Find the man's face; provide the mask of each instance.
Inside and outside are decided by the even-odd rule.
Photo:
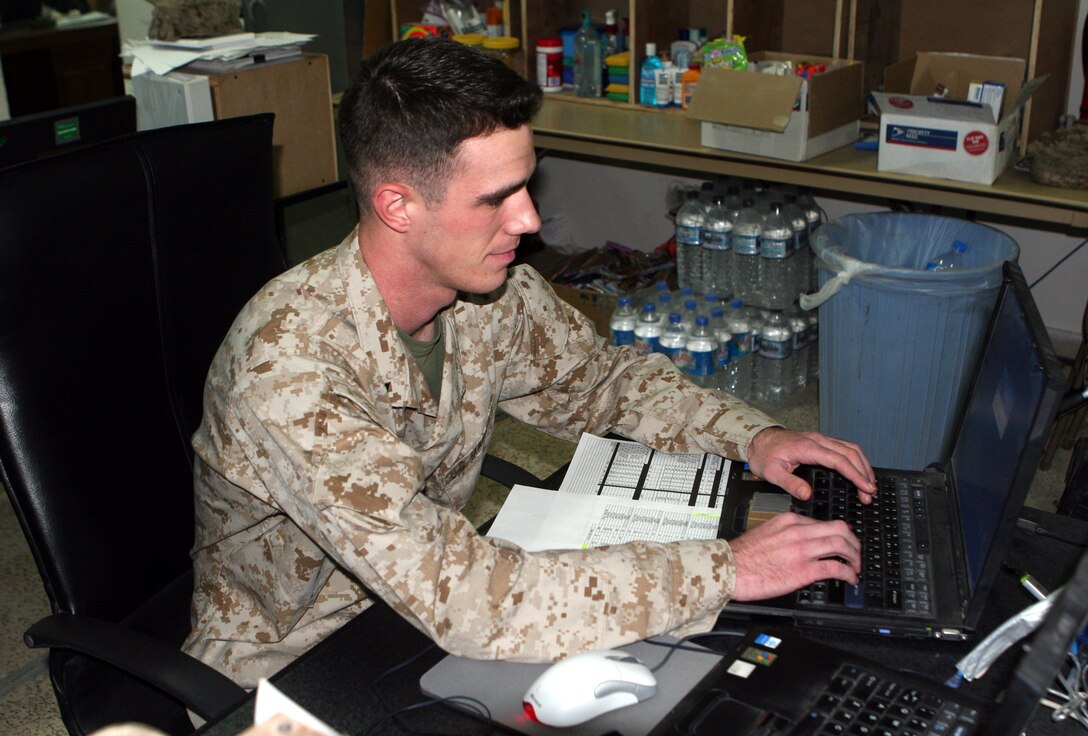
[[[521,235],[539,230],[540,220],[526,188],[536,164],[530,127],[526,125],[514,130],[502,129],[489,135],[463,141],[442,202],[424,211],[418,220],[421,238],[414,238],[414,258],[421,269],[420,278],[423,284],[451,290],[480,294],[492,291],[504,282]]]

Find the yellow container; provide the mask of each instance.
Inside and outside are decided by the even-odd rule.
[[[484,43],[487,37],[482,34],[468,33],[466,34],[457,34],[452,37],[455,41],[474,47],[481,47]]]
[[[519,39],[509,36],[485,37],[482,45],[484,53],[494,56],[500,60],[509,67],[520,74],[524,74]]]

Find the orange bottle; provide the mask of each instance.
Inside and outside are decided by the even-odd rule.
[[[692,63],[682,76],[682,84],[683,88],[682,95],[682,109],[688,109],[693,95],[698,84],[701,74],[700,66],[696,63]]]

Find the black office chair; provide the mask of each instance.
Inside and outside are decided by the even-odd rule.
[[[82,734],[121,720],[142,721],[174,735],[192,731],[184,706],[211,718],[235,705],[246,694],[230,681],[178,650],[189,629],[193,514],[190,436],[200,421],[202,386],[211,357],[241,305],[266,281],[284,268],[273,224],[271,114],[136,134],[93,147],[0,172],[0,273],[8,275],[0,292],[0,474],[38,565],[54,615],[32,626],[26,637],[31,646],[50,646],[49,669],[63,719],[70,733]]]
[[[285,265],[274,227],[271,114],[145,132],[0,172],[0,273],[7,276],[0,291],[0,475],[32,551],[54,613],[28,629],[27,644],[49,648],[49,671],[64,723],[71,734],[84,734],[111,723],[136,720],[175,735],[193,731],[185,709],[211,720],[235,707],[246,694],[229,680],[178,649],[188,632],[192,580],[193,506],[190,438],[201,420],[203,385],[212,356],[242,304]],[[487,474],[505,484],[538,482],[519,467],[496,459],[488,462]]]

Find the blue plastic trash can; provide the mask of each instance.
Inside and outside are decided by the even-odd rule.
[[[963,220],[939,216],[892,212],[849,215],[819,227],[812,244],[820,277],[821,291],[801,298],[803,308],[819,308],[819,424],[822,433],[859,443],[875,467],[918,469],[947,458],[1002,278],[1002,262],[1018,260],[1019,245],[999,230]],[[956,239],[968,245],[962,268],[946,271],[925,271],[926,264],[951,248]]]

